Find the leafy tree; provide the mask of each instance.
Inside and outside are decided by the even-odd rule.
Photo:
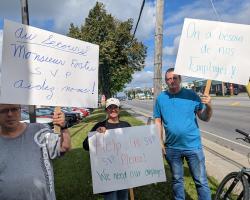
[[[136,38],[133,38],[131,32],[133,24],[133,20],[129,19],[126,21],[121,21],[115,18],[110,14],[107,13],[105,9],[104,4],[97,2],[93,9],[91,9],[88,16],[85,20],[85,24],[80,27],[75,26],[72,22],[70,25],[68,36],[99,45],[99,92],[105,94],[106,97],[110,97],[124,88],[126,84],[132,80],[132,76],[134,72],[142,70],[144,67],[144,63],[146,55],[146,47],[140,42],[138,42]]]

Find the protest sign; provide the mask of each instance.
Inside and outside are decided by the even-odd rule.
[[[98,101],[98,72],[99,46],[54,33],[29,26],[5,20],[4,22],[3,41],[2,72],[1,87],[2,85],[0,103],[13,103],[33,105],[74,106],[83,107],[97,107]]]
[[[163,158],[156,126],[154,125],[147,126],[140,126],[125,128],[107,130],[105,134],[96,132],[89,133],[89,141],[93,187],[93,192],[96,193],[106,192],[135,187],[153,183],[166,181],[165,172],[163,162]]]
[[[250,54],[250,26],[246,25],[229,23],[192,19],[187,18],[184,22],[176,61],[175,72],[177,74],[194,77],[221,81],[245,85],[247,84],[250,76],[250,64],[249,60]]]

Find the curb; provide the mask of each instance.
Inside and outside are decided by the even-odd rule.
[[[245,156],[229,149],[218,144],[214,142],[208,140],[203,137],[202,140],[206,161],[206,166],[207,172],[209,176],[213,176],[215,178],[220,182],[225,176],[231,172],[236,171],[240,171],[241,168],[245,166],[245,167],[249,166],[248,160],[247,156]]]

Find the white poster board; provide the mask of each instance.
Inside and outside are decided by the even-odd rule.
[[[228,23],[211,21],[192,19],[187,18],[184,22],[178,53],[176,61],[175,72],[177,74],[194,77],[215,80],[245,85],[248,83],[250,75],[250,64],[249,60],[250,56],[250,25],[245,25]]]
[[[5,20],[4,25],[3,41],[2,74],[1,84],[2,86],[0,103],[11,103],[33,105],[70,106],[87,107],[97,107],[98,101],[98,74],[99,46],[54,33],[29,26]]]
[[[118,190],[140,186],[158,182],[162,182],[166,181],[162,152],[156,126],[154,124],[149,126],[140,126],[118,129],[114,129],[108,130],[105,134],[94,132],[89,133],[89,141],[93,187],[93,193],[99,193]]]

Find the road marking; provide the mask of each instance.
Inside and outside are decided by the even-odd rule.
[[[216,135],[213,133],[203,130],[200,129],[200,131],[208,134],[213,135],[213,136],[221,139],[232,143],[243,147],[249,149],[250,149],[250,147],[247,146],[240,143],[235,142],[226,138],[224,138],[220,136]],[[149,115],[144,112],[146,111],[138,111],[138,108],[132,105],[130,105],[126,103],[127,106],[133,109],[133,111],[143,115],[146,117],[152,117],[150,116]]]
[[[242,144],[240,143],[235,142],[231,140],[224,138],[220,136],[219,136],[207,131],[202,130],[200,131],[211,135],[212,135],[216,137],[227,141],[237,145],[241,146],[245,148],[250,149],[250,147]]]
[[[230,106],[239,106],[240,104],[240,102],[233,102],[235,103],[231,103]]]
[[[133,111],[138,113],[144,116],[145,117],[152,117],[152,112],[144,109],[142,108],[140,108],[140,110],[135,106],[127,104],[126,105],[126,106],[132,109],[133,109]]]

